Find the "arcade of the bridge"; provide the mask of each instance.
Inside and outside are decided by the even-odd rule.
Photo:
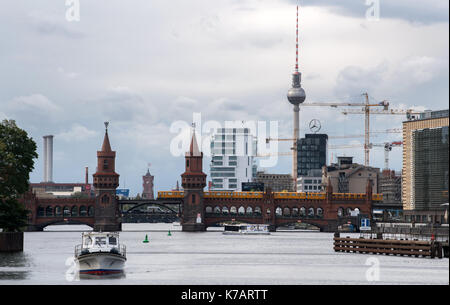
[[[259,206],[254,207],[248,206],[246,208],[243,206],[238,207],[233,205],[216,205],[213,209],[213,207],[209,205],[205,207],[205,212],[207,216],[209,215],[214,217],[221,216],[234,216],[258,216],[258,217],[262,215],[262,208]],[[292,208],[286,207],[277,206],[275,209],[275,217],[289,217],[312,218],[319,218],[319,219],[324,217],[324,210],[321,206],[316,208],[312,207],[303,206],[299,208],[297,207]],[[339,207],[335,216],[339,217],[345,217],[350,216],[352,211],[359,211],[359,208],[352,209],[350,206],[345,209],[343,207]],[[268,213],[269,215],[271,211],[269,209]]]
[[[37,217],[94,217],[94,206],[92,205],[87,206],[85,205],[77,206],[79,205],[65,206],[62,207],[58,205],[56,206],[49,205],[45,206],[40,205],[37,209]]]

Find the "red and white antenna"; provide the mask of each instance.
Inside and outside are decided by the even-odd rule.
[[[298,61],[299,57],[299,7],[297,4],[297,14],[296,31],[296,59],[295,72],[298,72],[299,70],[299,65]]]

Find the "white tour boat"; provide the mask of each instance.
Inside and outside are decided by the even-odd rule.
[[[242,224],[238,225],[225,225],[225,228],[223,234],[228,235],[268,235],[270,234],[269,229],[269,225],[263,224]]]
[[[86,232],[82,234],[82,244],[75,247],[75,258],[78,262],[80,275],[102,275],[123,274],[123,271],[126,260],[126,246],[119,243],[119,233],[103,232]]]

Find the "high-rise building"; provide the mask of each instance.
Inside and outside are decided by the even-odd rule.
[[[306,134],[304,138],[300,139],[297,145],[298,157],[298,167],[297,171],[299,176],[308,176],[310,170],[321,170],[326,164],[327,159],[328,141],[328,135],[324,134]]]
[[[143,187],[142,198],[145,199],[153,200],[154,198],[154,189],[153,191],[154,183],[154,176],[151,175],[148,168],[146,175],[143,176]]]
[[[256,175],[256,166],[254,158],[256,151],[256,142],[254,136],[250,134],[250,129],[246,128],[219,128],[213,137],[211,143],[211,149],[212,159],[210,169],[212,184],[210,190],[213,191],[223,190],[234,191],[241,191],[242,187],[242,182],[251,182]]]
[[[404,210],[414,210],[418,211],[435,210],[445,211],[443,204],[448,203],[449,153],[449,110],[442,111],[427,111],[420,115],[418,119],[404,122],[403,125],[403,151],[402,196],[403,206]]]

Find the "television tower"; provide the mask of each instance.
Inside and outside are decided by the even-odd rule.
[[[299,29],[298,25],[299,11],[299,7],[297,4],[297,12],[296,35],[296,60],[295,71],[292,76],[292,88],[288,92],[287,97],[290,103],[294,105],[294,119],[293,150],[293,171],[292,175],[294,182],[294,188],[296,189],[297,182],[298,168],[298,154],[297,143],[299,139],[299,115],[300,109],[299,105],[303,103],[306,99],[306,95],[304,90],[301,86],[301,74],[299,71],[298,57],[299,53]]]

